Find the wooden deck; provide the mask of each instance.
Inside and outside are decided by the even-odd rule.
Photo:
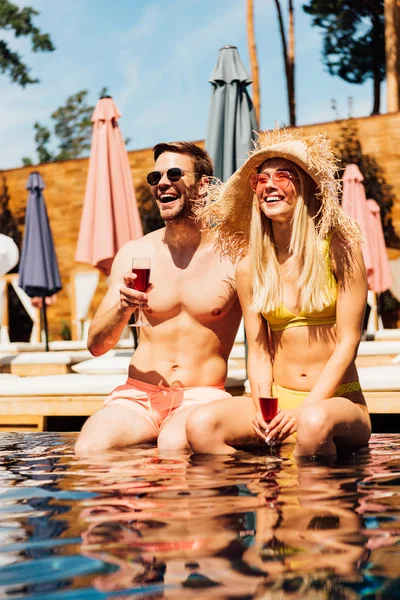
[[[107,395],[91,395],[81,396],[77,395],[65,396],[44,396],[6,397],[0,398],[0,431],[46,431],[46,417],[74,417],[79,416],[88,417],[101,407]],[[400,390],[365,392],[367,403],[371,414],[400,414]],[[238,387],[230,390],[233,395],[243,395],[243,388]]]

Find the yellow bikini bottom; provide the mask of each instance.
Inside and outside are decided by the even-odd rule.
[[[273,383],[272,389],[273,395],[278,398],[278,404],[280,409],[295,409],[299,407],[307,396],[308,396],[309,392],[290,389],[274,384]],[[359,382],[350,382],[341,384],[334,393],[333,397],[337,397],[344,396],[350,392],[361,391],[361,387]]]

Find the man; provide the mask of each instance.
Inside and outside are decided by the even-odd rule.
[[[85,423],[76,444],[76,452],[81,453],[157,441],[159,449],[181,449],[187,447],[185,428],[187,417],[193,409],[205,403],[230,396],[224,389],[228,360],[241,317],[234,276],[235,266],[217,254],[210,239],[193,216],[193,202],[205,194],[208,177],[212,175],[212,163],[207,153],[191,142],[160,143],[154,148],[155,170],[148,175],[151,191],[166,227],[124,245],[117,254],[112,267],[109,289],[98,310],[89,331],[88,348],[94,356],[102,355],[116,345],[123,330],[141,303],[148,326],[140,328],[140,343],[131,360],[126,384],[118,387],[107,399],[104,406]],[[131,271],[132,257],[147,257],[151,259],[151,283],[145,293],[132,289],[135,278]]]

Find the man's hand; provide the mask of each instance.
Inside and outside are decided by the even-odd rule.
[[[141,306],[144,311],[148,305],[148,298],[147,294],[154,288],[153,284],[149,284],[149,286],[145,292],[138,291],[133,288],[134,282],[137,277],[134,273],[129,273],[124,276],[124,284],[120,288],[120,305],[123,310],[132,313]]]

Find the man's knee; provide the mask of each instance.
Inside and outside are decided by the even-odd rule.
[[[97,452],[107,451],[113,447],[113,436],[112,434],[114,429],[113,424],[107,417],[105,413],[105,409],[102,408],[95,413],[86,420],[79,435],[75,445],[75,454],[82,456],[88,455]]]
[[[195,409],[190,413],[186,422],[186,436],[190,445],[198,440],[204,440],[212,438],[219,429],[221,425],[221,421],[217,413],[212,409],[210,405],[204,405]]]
[[[81,433],[78,438],[75,445],[74,451],[77,456],[86,456],[95,452],[103,451],[107,449],[107,445],[104,444],[104,440],[98,440],[86,435]]]

